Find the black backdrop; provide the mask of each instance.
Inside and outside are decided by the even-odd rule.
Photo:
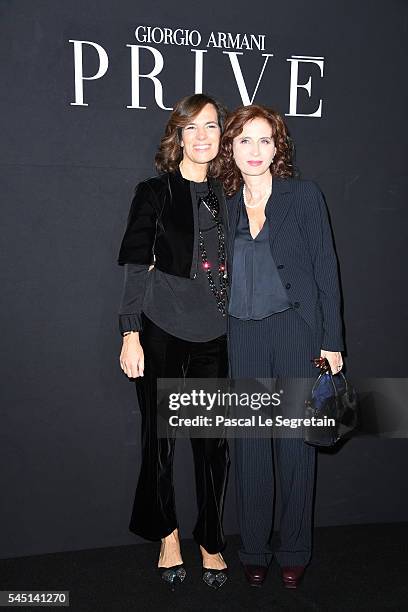
[[[311,93],[298,89],[298,114],[314,113],[322,99],[322,117],[286,116],[297,150],[297,163],[304,177],[316,180],[324,191],[334,227],[344,295],[348,370],[359,376],[406,376],[407,291],[405,281],[404,249],[407,230],[406,107],[405,53],[407,45],[407,4],[401,0],[373,0],[368,6],[351,1],[295,0],[289,3],[261,0],[250,8],[247,2],[146,1],[0,0],[2,76],[0,161],[2,206],[2,351],[0,556],[5,557],[137,542],[127,527],[139,465],[139,419],[134,387],[122,374],[118,362],[121,343],[116,322],[123,272],[115,263],[134,185],[143,177],[154,174],[153,157],[169,112],[156,106],[151,80],[141,79],[140,102],[147,109],[127,108],[131,103],[131,44],[155,47],[165,60],[162,74],[164,105],[170,108],[177,99],[194,91],[194,54],[191,46],[138,43],[133,32],[138,25],[194,29],[201,32],[204,63],[203,90],[222,99],[232,109],[242,102],[226,50],[205,47],[211,32],[265,34],[265,50],[243,50],[238,58],[249,94],[254,91],[266,54],[270,54],[254,100],[288,114],[292,57],[324,58],[323,78],[316,62],[299,62],[299,84],[311,79]],[[315,525],[395,521],[406,520],[408,495],[400,480],[407,449],[406,441],[356,437],[337,453],[319,455]],[[84,81],[84,106],[74,105],[74,40],[91,41],[104,47],[110,62],[103,78]],[[195,512],[192,466],[187,442],[181,440],[176,455],[177,495],[182,534],[190,538]],[[83,74],[93,76],[100,66],[95,46],[83,46]],[[234,505],[234,483],[231,477],[225,519],[226,533],[237,533]],[[140,49],[141,74],[153,70],[153,52]]]

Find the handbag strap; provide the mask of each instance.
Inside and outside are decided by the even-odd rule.
[[[324,370],[322,370],[319,374],[314,383],[311,392],[313,393],[318,385],[323,376],[327,374],[330,376],[330,380],[333,387],[334,392],[335,396],[338,396],[338,392],[335,384],[333,380],[333,376],[330,371]]]
[[[316,387],[323,376],[327,374],[329,375],[331,383],[333,387],[335,397],[338,397],[338,392],[333,376],[330,365],[326,357],[322,360],[319,358],[311,361],[320,363],[320,372],[312,388],[312,393],[314,392]],[[344,381],[346,389],[347,395],[349,390],[348,386],[348,382],[343,372],[339,371],[336,375],[337,376],[341,375]]]

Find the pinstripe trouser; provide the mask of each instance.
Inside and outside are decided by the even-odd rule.
[[[239,554],[242,564],[268,566],[274,554],[280,566],[306,565],[310,561],[312,545],[314,490],[315,479],[316,449],[306,444],[302,438],[274,438],[258,439],[235,439],[235,457],[237,508],[242,544]],[[316,378],[318,372],[310,360],[320,355],[321,343],[298,313],[291,309],[260,320],[243,320],[229,316],[229,346],[230,374],[232,378],[272,378],[278,376]],[[273,532],[273,512],[275,492],[275,469],[279,475],[281,499],[281,510],[279,534],[281,540],[274,550],[271,544]]]

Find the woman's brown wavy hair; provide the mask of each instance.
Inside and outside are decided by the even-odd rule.
[[[241,133],[246,123],[256,118],[262,118],[268,121],[272,129],[272,135],[277,150],[270,169],[272,175],[284,178],[290,177],[294,175],[293,158],[293,144],[286,125],[281,115],[276,111],[264,105],[250,105],[239,107],[228,115],[220,145],[220,151],[216,161],[219,168],[217,176],[222,182],[226,196],[232,196],[238,191],[243,182],[241,173],[233,157],[233,139]]]
[[[161,139],[158,152],[155,157],[155,164],[158,172],[172,172],[176,170],[183,157],[183,150],[181,146],[182,133],[182,129],[209,103],[213,105],[217,111],[218,123],[222,133],[224,125],[227,112],[225,107],[217,100],[210,96],[205,94],[195,94],[183,98],[176,104],[171,114],[165,129],[164,135]],[[208,175],[213,176],[220,171],[214,159],[209,163]]]

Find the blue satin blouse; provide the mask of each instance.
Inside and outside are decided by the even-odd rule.
[[[229,315],[246,320],[259,320],[292,307],[272,256],[269,241],[269,228],[267,218],[259,234],[253,239],[250,233],[249,221],[245,205],[241,197],[239,217],[234,240],[233,270],[229,306]]]

